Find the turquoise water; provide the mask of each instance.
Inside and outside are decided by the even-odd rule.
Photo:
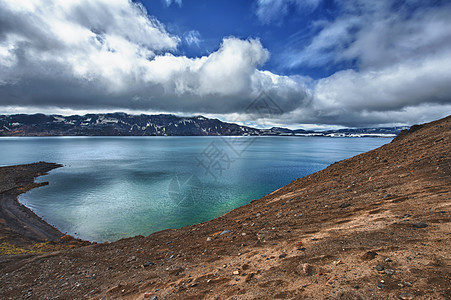
[[[44,161],[60,163],[65,167],[51,171],[49,175],[41,177],[37,181],[49,181],[50,185],[33,190],[21,196],[19,200],[48,222],[62,231],[87,240],[102,242],[138,235],[147,235],[153,232],[169,228],[176,228],[212,219],[275,190],[295,179],[323,169],[332,163],[381,146],[392,139],[381,138],[270,137],[247,137],[233,138],[211,137],[38,137],[34,138],[0,138],[0,166]]]

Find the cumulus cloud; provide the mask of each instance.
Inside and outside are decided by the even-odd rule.
[[[451,51],[442,55],[430,57],[420,61],[401,63],[375,71],[361,71],[347,70],[338,72],[327,78],[319,80],[315,88],[316,96],[316,106],[320,109],[336,110],[343,107],[353,110],[384,111],[399,110],[405,107],[419,105],[425,102],[437,104],[443,104],[450,103],[451,91],[451,67]]]
[[[260,21],[264,24],[269,24],[273,22],[279,23],[282,22],[284,17],[288,14],[289,10],[294,8],[296,10],[301,11],[303,10],[308,12],[311,11],[317,7],[322,0],[257,0],[255,13]]]
[[[451,79],[451,51],[438,56],[434,56],[415,62],[407,62],[401,63],[375,71],[371,70],[365,71],[346,70],[338,72],[331,76],[317,81],[313,91],[314,98],[311,106],[300,108],[290,116],[294,122],[308,122],[327,124],[338,124],[346,126],[373,126],[379,124],[411,124],[431,120],[442,117],[451,111],[451,87],[449,83]]]
[[[451,67],[451,22],[448,16],[451,14],[451,5],[447,4],[432,6],[421,1],[411,0],[401,4],[396,1],[386,0],[375,3],[361,0],[337,2],[341,7],[340,13],[335,20],[317,22],[311,27],[319,32],[313,35],[309,43],[299,49],[290,49],[284,55],[286,67],[320,67],[342,63],[355,64],[354,68],[341,70],[326,78],[318,79],[312,89],[313,99],[309,107],[301,107],[287,118],[295,122],[333,124],[355,126],[400,123],[408,124],[431,120],[449,114],[451,103]]]
[[[0,44],[0,90],[2,105],[71,107],[79,109],[94,108],[106,108],[203,113],[227,113],[242,110],[263,89],[268,89],[286,109],[293,109],[304,101],[305,93],[301,82],[296,78],[280,76],[257,69],[267,61],[269,54],[258,39],[244,40],[232,37],[225,38],[217,50],[207,56],[192,58],[174,55],[181,39],[170,34],[158,20],[149,16],[142,6],[126,0],[80,1],[41,1],[7,1],[0,9],[2,28]],[[192,44],[198,42],[198,35],[194,31],[187,37]]]

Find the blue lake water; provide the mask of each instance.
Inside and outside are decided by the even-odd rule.
[[[37,181],[49,181],[50,185],[33,190],[20,196],[20,201],[48,222],[62,231],[83,239],[102,242],[138,235],[147,235],[153,232],[169,228],[176,228],[209,220],[261,197],[299,178],[323,169],[332,163],[378,147],[392,140],[385,138],[336,138],[314,137],[244,137],[234,138],[212,137],[55,137],[11,138],[0,138],[0,165],[10,165],[43,161],[61,163],[64,167],[51,171],[49,175],[41,177]]]

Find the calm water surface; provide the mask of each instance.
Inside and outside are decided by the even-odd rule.
[[[323,169],[332,163],[378,147],[392,140],[384,138],[342,138],[306,137],[242,137],[233,139],[217,137],[41,137],[37,138],[0,138],[0,166],[44,161],[62,163],[64,167],[51,171],[49,175],[41,177],[37,181],[49,181],[50,185],[33,190],[21,196],[19,200],[48,222],[62,231],[87,240],[102,242],[138,235],[147,235],[153,232],[169,228],[176,228],[209,220],[271,192],[295,179]]]

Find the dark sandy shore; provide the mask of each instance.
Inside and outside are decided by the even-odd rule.
[[[52,163],[40,162],[31,164],[4,167],[0,167],[0,242],[6,242],[19,246],[23,246],[32,243],[50,241],[59,241],[63,235],[59,230],[53,227],[43,220],[29,209],[18,202],[18,196],[23,193],[31,189],[48,184],[48,182],[39,183],[35,183],[34,179],[39,176],[44,175],[48,172],[56,168],[62,167],[62,165]]]
[[[145,237],[140,236],[109,243],[97,244],[41,254],[11,255],[0,256],[0,299],[271,299],[451,299],[451,257],[449,244],[451,235],[451,116],[435,122],[413,127],[382,147],[334,164],[319,172],[296,180],[274,192],[211,221],[174,230],[164,230]],[[28,183],[39,171],[28,174]]]

